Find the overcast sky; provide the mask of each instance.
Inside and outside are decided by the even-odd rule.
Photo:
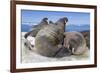
[[[82,13],[78,12],[62,12],[50,11],[46,11],[32,10],[21,10],[21,20],[22,18],[21,24],[26,24],[31,25],[39,23],[41,20],[42,19],[45,17],[46,17],[50,20],[54,22],[56,22],[59,18],[66,17],[67,17],[69,21],[68,20],[68,24],[74,24],[78,25],[76,24],[81,25],[86,24],[90,24],[90,13],[84,13],[80,12]]]

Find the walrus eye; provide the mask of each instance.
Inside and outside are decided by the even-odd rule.
[[[34,45],[30,45],[33,47],[34,47]]]
[[[27,45],[25,41],[24,45],[26,46]]]
[[[24,45],[27,46],[29,45],[25,42]]]

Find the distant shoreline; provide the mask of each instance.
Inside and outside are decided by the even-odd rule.
[[[79,25],[73,24],[69,24],[71,25],[66,25],[65,27],[65,31],[69,31],[67,32],[72,31],[77,31],[77,32],[90,30],[90,25],[89,24]],[[24,32],[28,32],[31,28],[32,26],[24,24],[22,24],[21,27],[21,31]]]

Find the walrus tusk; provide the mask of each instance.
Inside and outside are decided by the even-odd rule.
[[[72,48],[72,54],[75,52],[75,48]]]

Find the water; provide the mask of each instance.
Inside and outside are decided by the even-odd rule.
[[[82,25],[76,25],[72,24],[70,25],[66,25],[65,30],[65,31],[69,31],[67,32],[72,31],[76,31],[80,32],[83,31],[90,30],[90,25],[86,24]]]
[[[71,31],[78,31],[78,32],[90,30],[90,25],[88,24],[77,25],[75,24],[69,24],[71,25],[66,25],[65,28],[66,33],[68,30],[68,32]],[[31,26],[31,25],[22,24],[21,27],[21,32],[28,32],[30,30]]]

